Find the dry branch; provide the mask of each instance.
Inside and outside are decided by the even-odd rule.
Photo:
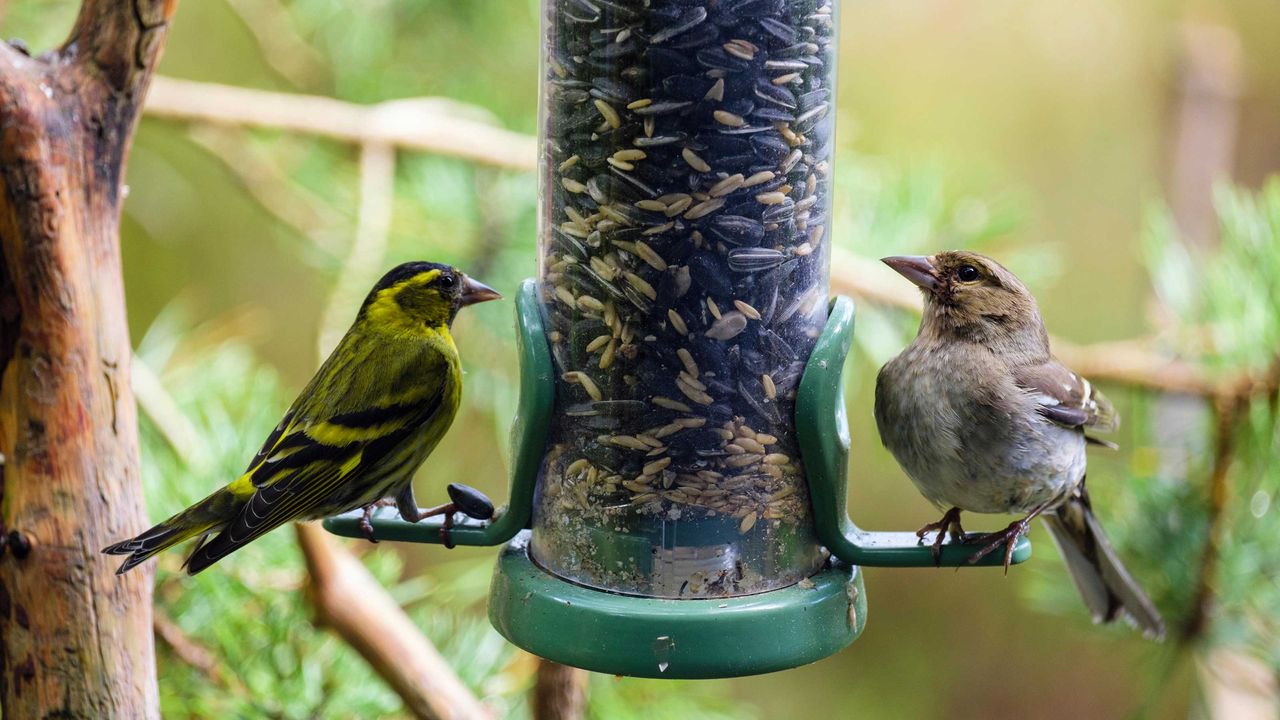
[[[504,168],[528,170],[536,167],[536,138],[498,128],[474,117],[478,109],[443,99],[417,99],[392,101],[366,106],[323,97],[278,93],[158,77],[146,107],[148,114],[158,117],[233,126],[272,128],[327,137],[359,145],[384,145],[455,157]],[[1058,357],[1078,372],[1097,380],[1114,382],[1152,390],[1210,397],[1224,385],[1191,363],[1154,352],[1142,341],[1126,341],[1080,346],[1055,337],[1052,344]],[[920,295],[873,260],[837,248],[832,254],[831,281],[833,291],[876,304],[920,312]]]
[[[1246,418],[1250,403],[1255,398],[1275,398],[1280,391],[1280,355],[1277,355],[1266,372],[1259,378],[1244,376],[1233,385],[1225,386],[1214,396],[1212,405],[1214,420],[1214,454],[1208,484],[1208,497],[1206,541],[1198,572],[1191,611],[1182,629],[1181,636],[1184,642],[1195,640],[1202,636],[1210,621],[1216,597],[1218,563],[1226,533],[1227,510],[1231,492],[1231,465],[1234,459],[1237,432],[1242,421]]]
[[[145,108],[149,116],[233,126],[271,128],[326,137],[362,146],[371,143],[465,159],[485,165],[528,171],[536,167],[535,140],[531,136],[498,128],[481,118],[475,107],[439,98],[393,100],[373,105],[360,105],[326,97],[279,93],[161,77],[157,77]]]
[[[131,352],[124,303],[118,229],[124,164],[151,75],[160,54],[176,2],[153,0],[86,0],[65,46],[38,58],[0,42],[0,453],[4,455],[3,530],[22,540],[23,554],[0,557],[0,712],[4,717],[153,718],[159,715],[152,630],[152,577],[149,568],[118,578],[100,548],[145,529],[135,412],[130,375]]]
[[[216,656],[209,650],[188,635],[170,618],[157,608],[154,614],[153,624],[155,635],[165,643],[179,660],[197,670],[211,682],[224,687],[228,687],[227,679]]]
[[[394,193],[395,159],[394,149],[387,144],[370,143],[361,147],[360,162],[360,191],[356,233],[323,313],[318,343],[319,357],[325,358],[338,343],[349,322],[353,307],[358,307],[369,287],[373,285],[384,270],[383,265],[392,218]]]
[[[579,720],[585,716],[588,672],[539,657],[532,700],[532,717],[536,720]]]
[[[361,563],[326,534],[319,525],[300,524],[295,526],[309,573],[308,593],[314,605],[318,624],[332,629],[358,652],[404,701],[407,709],[419,718],[446,720],[488,720],[492,715],[465,687],[449,665]]]
[[[1051,338],[1051,345],[1056,356],[1075,371],[1095,381],[1108,381],[1151,390],[1213,397],[1222,388],[1240,382],[1240,377],[1219,382],[1191,363],[1152,352],[1141,339],[1086,345],[1078,345],[1059,338]],[[875,304],[899,308],[920,314],[923,300],[917,290],[879,262],[837,248],[832,250],[831,291]]]

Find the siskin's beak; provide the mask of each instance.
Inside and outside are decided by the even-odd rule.
[[[938,281],[936,271],[929,258],[925,256],[892,256],[880,259],[885,264],[922,289],[927,290],[934,289]]]
[[[464,280],[459,302],[462,307],[498,299],[502,297],[499,293],[486,285],[464,275]]]

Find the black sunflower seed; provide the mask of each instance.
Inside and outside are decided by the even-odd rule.
[[[728,253],[728,265],[730,269],[739,272],[760,272],[777,267],[784,261],[786,256],[780,251],[767,248],[735,248]]]
[[[707,13],[704,7],[699,6],[686,11],[676,20],[651,36],[650,43],[659,44],[695,27],[707,18]]]

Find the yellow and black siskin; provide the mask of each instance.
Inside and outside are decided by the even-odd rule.
[[[117,572],[124,573],[159,552],[190,538],[201,538],[184,565],[193,575],[283,523],[326,517],[394,498],[402,516],[413,523],[422,517],[412,493],[411,477],[449,428],[459,405],[462,379],[457,350],[449,329],[459,308],[499,298],[499,293],[446,265],[410,261],[391,270],[371,289],[353,324],[269,436],[242,476],[203,500],[132,539],[107,547],[103,553],[128,556]]]

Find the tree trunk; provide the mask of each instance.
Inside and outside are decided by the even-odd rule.
[[[0,711],[4,718],[154,718],[159,716],[152,628],[151,574],[144,568],[119,578],[100,549],[147,527],[139,471],[136,419],[129,372],[131,353],[124,304],[118,231],[124,163],[150,76],[158,59],[176,2],[157,0],[86,0],[66,45],[37,59],[0,42],[0,451],[4,455],[1,521],[8,551],[0,559]]]

